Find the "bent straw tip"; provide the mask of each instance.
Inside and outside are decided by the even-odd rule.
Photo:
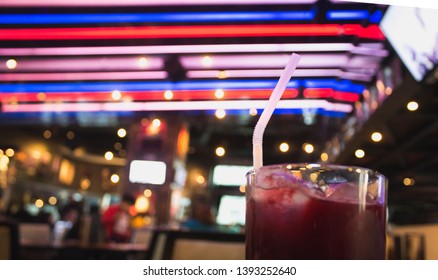
[[[291,55],[289,64],[295,65],[296,66],[301,58],[301,57],[302,56],[295,53],[291,53],[293,54]]]
[[[278,82],[272,93],[267,105],[261,115],[256,125],[253,136],[253,154],[254,168],[257,169],[263,166],[263,150],[262,145],[263,133],[266,126],[280,98],[286,87],[288,82],[296,68],[300,60],[301,56],[293,52],[283,72],[282,73]]]

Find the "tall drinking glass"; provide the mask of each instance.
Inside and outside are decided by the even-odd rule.
[[[386,196],[387,180],[383,175],[371,170],[359,167],[349,166],[310,164],[282,164],[278,165],[263,166],[247,174],[246,211],[246,259],[301,259],[305,260],[316,259],[386,259]]]

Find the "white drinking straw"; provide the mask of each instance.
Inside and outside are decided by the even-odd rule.
[[[255,127],[253,134],[253,161],[254,169],[257,169],[263,166],[263,147],[262,147],[264,131],[274,110],[282,95],[285,90],[288,83],[290,79],[298,64],[301,57],[297,54],[293,53],[290,58],[286,66],[281,75],[277,84],[272,92],[267,104],[260,117]]]

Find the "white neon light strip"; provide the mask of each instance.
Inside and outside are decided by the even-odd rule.
[[[364,47],[359,46],[355,47],[351,50],[352,54],[368,55],[382,57],[386,57],[390,54],[389,53],[386,49],[380,48],[372,48],[371,46],[365,47]],[[378,43],[377,46],[383,46],[382,44]]]
[[[68,56],[81,55],[101,55],[108,54],[112,55],[129,54],[139,54],[144,55],[148,54],[203,53],[230,53],[234,52],[251,53],[276,52],[349,52],[357,54],[371,55],[384,57],[388,56],[388,51],[384,47],[382,43],[367,43],[356,46],[350,43],[300,43],[295,44],[217,44],[195,45],[169,45],[147,46],[117,46],[85,47],[27,48],[0,48],[0,55],[5,56],[43,56],[64,55]]]
[[[193,70],[187,72],[187,78],[218,78],[221,74],[228,78],[232,78],[255,77],[279,77],[283,70],[281,69],[247,69],[243,70]],[[311,76],[338,76],[341,70],[335,69],[298,69],[294,72],[294,76],[298,77]]]
[[[179,5],[177,6],[186,5],[243,5],[248,4],[252,5],[261,4],[311,4],[316,2],[318,0],[250,0],[252,1],[244,0],[125,0],[121,1],[117,0],[77,0],[73,1],[59,0],[2,0],[0,3],[0,7],[19,7],[26,6],[30,7],[61,6],[170,6]]]
[[[6,73],[0,75],[2,81],[63,81],[86,80],[148,80],[165,79],[169,76],[166,71],[131,71],[127,72],[81,72],[59,73]]]
[[[80,72],[58,73],[7,73],[1,74],[1,81],[59,81],[90,80],[158,80],[168,78],[168,73],[164,71],[128,71],[126,72]],[[199,70],[187,71],[186,76],[193,79],[212,78],[217,78],[223,76],[223,78],[246,78],[250,77],[257,78],[271,78],[280,76],[282,69],[248,69],[246,70]],[[371,81],[372,75],[368,73],[360,73],[346,72],[339,69],[297,69],[293,75],[297,77],[337,77],[345,79],[364,81]]]
[[[122,70],[136,70],[149,69],[151,70],[162,69],[164,64],[164,59],[157,57],[148,57],[144,64],[141,64],[140,57],[126,56],[122,57],[98,57],[76,58],[64,58],[54,59],[56,58],[44,59],[41,58],[37,59],[17,59],[17,66],[13,71],[38,71],[36,72],[45,71],[99,71]],[[10,71],[6,66],[5,60],[0,60],[0,70],[5,71]]]
[[[263,54],[261,55],[211,55],[210,57],[208,66],[206,67],[202,56],[197,56],[193,55],[180,57],[181,64],[187,69],[204,69],[208,68],[213,69],[265,68],[284,68],[285,65],[289,56],[288,54]],[[302,54],[300,62],[300,68],[312,68],[316,67],[321,68],[377,68],[382,59],[381,57],[358,56],[351,57],[346,54]]]
[[[29,58],[17,59],[17,67],[11,71],[6,65],[6,59],[0,61],[0,71],[11,72],[53,72],[58,71],[62,72],[87,71],[107,71],[150,70],[156,70],[164,68],[164,58],[160,57],[148,57],[144,65],[141,64],[139,57],[129,56],[115,57],[64,58],[57,59],[53,58],[47,59],[41,58],[33,59]],[[254,54],[240,55],[222,54],[210,55],[209,63],[206,67],[204,60],[205,56],[201,55],[185,55],[180,57],[180,61],[183,67],[187,69],[230,69],[253,68],[283,68],[290,54]],[[324,54],[314,53],[312,54],[303,54],[300,63],[300,68],[377,68],[383,58],[377,56],[357,55],[351,56],[347,53],[338,53]]]
[[[258,77],[256,78],[278,77],[281,75],[282,69],[251,69],[239,70],[233,69],[235,70],[197,70],[187,71],[186,75],[189,78],[197,79],[198,78],[216,78],[220,77],[227,78],[239,78]],[[369,81],[372,79],[372,75],[367,74],[359,73],[346,72],[339,69],[297,69],[294,73],[294,77],[337,77],[346,79],[350,79],[364,81]]]
[[[259,109],[264,109],[267,103],[267,100],[225,100],[223,101],[194,101],[180,102],[176,101],[162,102],[120,102],[98,103],[52,103],[30,104],[3,104],[2,109],[3,112],[86,112],[111,111],[182,111],[205,110],[215,110],[219,109],[230,110],[248,110],[252,108]],[[348,113],[353,110],[352,104],[332,103],[326,100],[316,99],[309,100],[307,99],[300,100],[280,100],[276,108],[281,109],[287,109],[320,108],[328,111],[332,111]]]

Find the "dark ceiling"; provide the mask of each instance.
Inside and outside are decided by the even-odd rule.
[[[29,84],[46,85],[59,85],[63,83],[84,84],[83,91],[73,91],[71,95],[85,96],[84,92],[96,93],[91,100],[53,98],[52,102],[82,103],[112,102],[86,86],[90,81],[97,84],[138,82],[143,80],[130,75],[140,69],[123,64],[143,53],[122,53],[121,49],[115,53],[103,51],[105,47],[179,46],[182,51],[165,49],[148,55],[153,59],[162,59],[165,63],[153,70],[165,71],[169,77],[149,80],[150,82],[163,81],[176,84],[187,81],[204,82],[220,80],[215,77],[189,77],[188,72],[206,74],[200,65],[190,66],[185,59],[206,55],[223,59],[232,54],[230,61],[242,66],[217,66],[214,71],[245,70],[248,74],[226,81],[276,81],[278,74],[265,77],[250,76],[250,70],[281,70],[287,61],[275,64],[278,55],[288,55],[293,51],[303,55],[303,65],[298,67],[299,74],[291,80],[313,80],[348,81],[367,89],[375,87],[379,70],[398,58],[389,43],[383,39],[370,38],[360,32],[355,35],[324,33],[313,30],[300,35],[273,35],[258,33],[254,35],[225,35],[146,37],[72,39],[68,28],[93,28],[99,32],[114,27],[129,30],[139,27],[176,27],[209,25],[213,28],[232,26],[236,31],[243,25],[257,29],[261,26],[275,28],[284,25],[310,27],[322,30],[329,25],[352,25],[366,29],[378,25],[379,13],[384,14],[386,6],[324,1],[292,1],[288,4],[269,3],[254,5],[249,4],[229,5],[132,5],[114,6],[110,3],[102,10],[101,4],[94,7],[91,0],[87,7],[76,7],[67,3],[64,7],[42,4],[16,7],[12,4],[0,4],[0,15],[74,14],[94,14],[101,15],[142,13],[147,14],[186,12],[237,12],[277,12],[308,11],[313,17],[306,19],[286,19],[274,20],[265,18],[243,21],[228,14],[223,21],[194,22],[188,19],[175,22],[139,21],[52,23],[34,24],[3,21],[0,26],[0,38],[4,50],[0,55],[2,65],[12,58],[18,60],[18,67],[13,71],[0,68],[1,86],[15,87],[12,93],[17,98],[27,93],[29,100],[18,100],[19,104],[41,104],[45,101],[37,99],[37,91],[23,92],[21,86]],[[425,223],[438,220],[438,163],[436,154],[438,136],[436,84],[432,74],[430,83],[419,83],[414,81],[404,67],[400,64],[403,79],[362,125],[350,121],[358,114],[355,110],[346,114],[316,114],[312,124],[306,124],[304,111],[291,111],[273,115],[264,134],[264,163],[320,161],[321,152],[330,152],[330,143],[338,136],[344,139],[339,154],[328,158],[330,162],[368,167],[379,171],[389,177],[390,220],[396,223]],[[83,147],[90,153],[102,155],[105,151],[114,149],[114,142],[121,142],[126,147],[127,141],[116,138],[116,132],[119,127],[127,127],[140,119],[176,115],[189,123],[191,136],[189,162],[209,166],[219,162],[252,165],[252,133],[258,117],[237,111],[230,113],[222,120],[215,118],[211,110],[189,111],[121,111],[8,113],[4,109],[18,102],[13,97],[6,97],[10,92],[3,90],[2,111],[0,115],[1,148],[17,144],[19,140],[34,135],[41,138],[44,130],[50,129],[53,134],[52,140],[72,148]],[[180,46],[228,45],[265,44],[278,44],[285,48],[287,44],[308,44],[312,46],[337,43],[350,44],[353,48],[374,44],[376,54],[363,53],[358,50],[332,50],[327,46],[319,50],[301,50],[296,46],[286,50],[258,51],[247,49],[210,53],[203,51],[187,51]],[[65,37],[46,39],[41,37],[16,39],[13,30],[28,29],[37,33],[54,34],[52,28],[67,28]],[[363,11],[365,18],[329,19],[327,11]],[[89,47],[97,53],[69,54],[65,55],[50,53],[50,49],[72,47],[77,51]],[[81,59],[95,65],[95,69],[69,68],[60,65]],[[145,87],[133,102],[150,101],[151,92]],[[296,87],[299,99],[310,100],[303,92],[312,86],[304,83]],[[214,148],[219,145],[227,147],[226,157],[218,159],[214,155]],[[383,139],[379,144],[369,141],[370,134],[375,130],[382,132]],[[412,98],[421,105],[416,112],[408,112],[406,105]],[[308,154],[302,150],[303,143],[313,143],[316,152]],[[67,76],[76,73],[86,73],[96,78],[76,79]],[[290,151],[285,153],[278,152],[280,142],[289,142]],[[416,184],[411,187],[402,186],[405,177],[413,178]],[[363,159],[355,158],[354,151],[359,148],[367,152]],[[275,55],[266,59],[266,64],[256,63],[260,55]],[[328,101],[354,106],[354,102],[339,101],[331,96]],[[106,74],[113,73],[127,78],[103,78]],[[76,134],[72,141],[64,137],[69,130]],[[49,99],[57,93],[46,90],[45,98]],[[245,61],[241,56],[247,53],[254,56]],[[33,65],[43,65],[21,69],[19,65]],[[345,141],[349,128],[355,132]],[[102,61],[111,61],[114,65],[101,65]],[[244,65],[252,59],[255,66]],[[178,99],[181,104],[192,100]],[[237,100],[253,100],[240,96]],[[24,55],[17,50],[30,51]],[[332,90],[343,91],[336,86]],[[42,74],[44,78],[38,79],[38,74]],[[314,70],[323,70],[318,75]],[[48,54],[37,54],[45,50]],[[360,96],[359,103],[365,99]],[[57,74],[65,78],[56,78]],[[15,76],[8,74],[24,74]]]
[[[390,220],[397,224],[437,222],[438,213],[438,165],[437,157],[438,147],[438,114],[436,109],[438,105],[436,75],[436,71],[430,74],[429,83],[417,83],[407,72],[406,77],[402,83],[385,102],[370,118],[360,131],[353,136],[337,159],[336,163],[366,166],[382,173],[389,178],[389,194],[388,199],[390,207]],[[384,136],[381,142],[375,143],[370,140],[370,136],[373,131],[380,131]],[[366,156],[359,160],[354,156],[354,152],[358,147],[366,150]],[[407,103],[413,100],[419,104],[418,110],[412,112],[407,109]],[[404,182],[405,178],[413,179],[413,185],[406,186]]]

